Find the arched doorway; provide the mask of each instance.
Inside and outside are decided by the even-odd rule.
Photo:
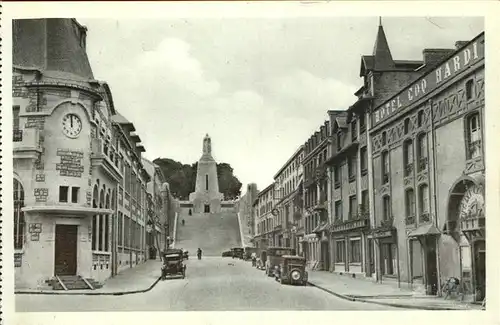
[[[452,236],[459,245],[460,259],[460,267],[461,281],[464,294],[474,300],[479,301],[484,299],[486,290],[485,283],[486,276],[485,259],[485,225],[484,202],[484,175],[476,176],[463,176],[455,182],[450,191],[448,204],[447,217],[444,232]]]

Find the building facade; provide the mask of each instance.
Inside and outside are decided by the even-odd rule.
[[[146,212],[145,190],[149,177],[140,162],[141,147],[137,136],[132,135],[115,122],[116,113],[109,85],[94,79],[86,52],[87,29],[73,19],[31,19],[13,21],[13,100],[14,220],[15,273],[16,287],[35,288],[44,287],[57,276],[76,276],[100,282],[118,273],[125,265],[132,266],[145,261],[144,217]],[[135,221],[121,224],[121,234],[134,243],[127,247],[119,245],[121,215],[126,215]],[[119,199],[125,188],[128,199]],[[125,169],[126,163],[134,167]],[[135,176],[132,188],[132,172]]]
[[[253,204],[257,198],[259,192],[255,183],[247,184],[247,190],[245,194],[238,200],[237,205],[237,209],[239,214],[240,222],[244,239],[244,245],[252,246],[254,235],[255,237],[255,222],[253,210]]]
[[[318,131],[313,134],[304,145],[304,157],[303,161],[304,177],[303,190],[304,188],[304,231],[305,233],[303,241],[305,256],[310,266],[315,269],[321,269],[330,264],[330,252],[328,240],[328,225],[329,227],[327,206],[328,196],[328,187],[326,162],[330,154],[330,121],[325,121]]]
[[[384,261],[392,258],[399,280],[415,287],[422,287],[429,294],[438,294],[442,284],[450,277],[460,278],[465,291],[471,299],[482,300],[485,294],[484,175],[485,166],[484,137],[484,53],[484,33],[469,42],[457,42],[455,50],[440,51],[448,54],[443,60],[432,61],[422,76],[380,105],[376,105],[370,117],[370,138],[373,161],[374,210],[376,224],[387,222],[393,226],[392,249],[380,248],[380,270],[385,271]],[[424,53],[424,62],[428,53],[437,52],[428,49]]]
[[[277,229],[275,236],[275,242],[277,246],[297,248],[296,232],[299,225],[299,221],[302,217],[301,200],[301,191],[299,190],[302,182],[303,174],[302,160],[303,158],[303,146],[300,146],[295,152],[280,169],[274,177],[276,204],[277,214],[275,222]]]
[[[268,247],[275,245],[273,233],[274,233],[274,220],[273,209],[275,201],[274,196],[274,184],[271,184],[261,191],[257,196],[256,202],[254,203],[255,219],[256,233],[255,231],[254,241],[255,247],[265,250]]]

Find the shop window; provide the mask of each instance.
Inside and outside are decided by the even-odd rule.
[[[360,160],[361,169],[361,173],[362,175],[366,175],[368,171],[368,160],[367,151],[367,147],[364,147],[360,149],[360,156],[361,162]]]
[[[350,256],[349,254],[350,259],[350,263],[361,263],[362,259],[361,248],[361,240],[359,239],[352,239],[354,240],[350,240]]]
[[[335,263],[344,263],[346,259],[346,250],[345,241],[343,240],[340,240],[336,241],[336,248],[335,253],[336,251],[335,258]]]
[[[72,203],[78,203],[79,196],[79,192],[80,188],[78,187],[72,187],[71,192],[71,199]]]
[[[472,79],[467,81],[465,87],[466,95],[466,99],[469,100],[473,98],[474,96],[474,82]]]
[[[412,224],[414,223],[415,209],[415,195],[413,189],[408,189],[405,194],[405,198],[406,216],[407,222],[408,224]]]
[[[22,249],[24,241],[25,234],[25,225],[24,212],[21,210],[24,206],[24,191],[23,187],[19,181],[14,178],[13,180],[13,184],[14,222],[14,249]]]
[[[353,157],[349,157],[348,160],[348,167],[349,181],[352,182],[355,180],[357,167],[356,162],[356,158],[355,156]]]
[[[406,136],[409,132],[410,126],[410,118],[406,118],[404,121],[404,133]]]
[[[418,153],[419,171],[422,171],[427,169],[428,161],[427,136],[425,133],[421,133],[417,138],[418,144]]]
[[[384,220],[388,220],[391,219],[392,215],[391,210],[391,203],[390,196],[387,195],[383,197],[383,216]]]
[[[60,186],[59,189],[59,202],[66,203],[68,202],[68,198],[69,188],[68,186]]]
[[[358,211],[357,200],[356,195],[353,195],[349,197],[349,215],[350,219],[357,217]]]
[[[414,161],[413,154],[413,143],[411,139],[404,141],[404,160],[405,176],[410,176],[413,170],[413,159]]]
[[[388,151],[384,151],[381,156],[382,160],[382,184],[385,184],[389,182],[389,171],[390,173],[389,164],[389,153]]]
[[[480,117],[478,113],[473,113],[475,114],[469,116],[466,121],[467,121],[467,140],[468,144],[467,153],[468,159],[472,159],[481,156],[482,144]]]

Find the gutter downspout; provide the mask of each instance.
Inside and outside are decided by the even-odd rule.
[[[429,99],[430,112],[431,130],[431,135],[432,157],[433,161],[432,164],[433,172],[429,174],[432,179],[433,188],[434,214],[435,218],[434,222],[437,229],[439,230],[438,216],[437,211],[436,181],[437,162],[436,161],[436,150],[435,145],[436,141],[435,137],[436,137],[434,125],[434,119],[432,107],[433,99]],[[436,238],[435,241],[436,248],[437,288],[437,295],[441,297],[441,276],[440,253],[440,248],[438,238]]]

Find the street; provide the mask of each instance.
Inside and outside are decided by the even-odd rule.
[[[281,285],[272,278],[265,277],[264,272],[251,267],[251,263],[236,259],[217,257],[206,257],[200,261],[194,258],[187,261],[187,275],[185,279],[161,281],[149,292],[122,296],[88,296],[80,295],[76,296],[60,295],[16,295],[16,312],[23,312],[124,311],[245,311],[268,310],[399,310],[403,309],[344,300],[311,286],[302,287],[298,286]]]

